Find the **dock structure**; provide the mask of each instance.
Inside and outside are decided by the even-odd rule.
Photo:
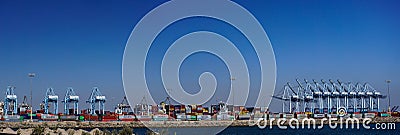
[[[25,97],[22,103],[17,104],[17,96],[14,92],[15,87],[8,87],[4,100],[4,102],[0,102],[0,122],[24,122],[29,120],[29,122],[38,121],[77,121],[82,122],[87,121],[106,122],[115,121],[134,122],[138,121],[154,123],[166,121],[206,121],[205,123],[214,121],[229,122],[240,120],[279,119],[289,119],[294,118],[298,119],[313,118],[317,119],[330,118],[381,118],[400,117],[400,112],[395,111],[400,107],[395,105],[389,112],[380,111],[380,100],[386,97],[367,83],[345,83],[339,80],[335,81],[331,80],[312,81],[296,79],[295,86],[289,82],[284,85],[283,89],[272,97],[282,100],[282,112],[271,112],[268,106],[261,107],[253,106],[248,107],[244,106],[237,106],[220,101],[218,104],[212,104],[208,106],[197,104],[171,104],[169,96],[159,104],[149,104],[144,96],[141,103],[131,106],[125,96],[121,103],[115,106],[115,112],[105,110],[105,106],[106,96],[102,94],[98,88],[94,87],[91,94],[86,102],[90,105],[88,109],[78,110],[79,95],[72,88],[68,88],[62,102],[64,103],[64,112],[58,113],[58,97],[52,88],[47,89],[44,100],[39,110],[30,110]]]

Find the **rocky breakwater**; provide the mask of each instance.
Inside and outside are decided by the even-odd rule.
[[[174,128],[197,127],[224,127],[229,125],[234,127],[245,126],[257,126],[257,123],[262,123],[262,125],[278,125],[278,120],[268,120],[264,121],[254,120],[238,120],[234,121],[155,121],[133,122],[122,122],[118,121],[112,122],[56,122],[58,121],[50,122],[0,122],[0,133],[8,133],[13,134],[18,131],[30,134],[32,132],[39,127],[46,131],[55,133],[62,132],[73,132],[70,130],[81,133],[90,132],[90,130],[107,129],[121,129],[126,128],[130,129],[151,127],[152,128]],[[400,123],[400,117],[388,117],[386,118],[375,118],[370,121],[370,123]],[[329,120],[322,121],[316,118],[316,124],[329,124]],[[280,125],[289,125],[289,119],[284,122],[280,123]],[[330,122],[339,123],[345,121],[346,119],[342,121],[338,120]],[[299,124],[302,124],[301,120],[299,120]],[[363,118],[359,120],[362,122]]]

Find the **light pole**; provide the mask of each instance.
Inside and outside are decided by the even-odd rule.
[[[390,106],[391,108],[390,103],[390,86],[389,88],[391,81],[392,80],[386,80],[387,85],[388,97],[388,112],[391,112],[390,108],[391,110]]]
[[[167,95],[168,93],[166,101],[167,102],[168,99],[168,107],[167,105],[168,109],[168,118],[171,117],[170,114],[170,104],[171,106],[170,101],[170,94],[172,90],[173,89],[167,89]],[[143,98],[145,98],[144,96]],[[166,105],[166,103],[164,104]]]
[[[234,120],[236,120],[235,104],[235,98],[233,85],[233,81],[237,79],[234,77],[232,77],[230,78],[231,82],[232,96],[233,102],[233,106]]]
[[[31,107],[31,114],[30,119],[32,123],[33,121],[33,102],[32,98],[33,100],[32,95],[32,79],[37,75],[34,73],[29,73],[28,76],[30,79],[30,93]]]

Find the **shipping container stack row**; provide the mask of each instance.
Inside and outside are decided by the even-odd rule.
[[[44,114],[43,110],[39,110],[33,113],[32,113],[27,109],[20,109],[17,114],[0,115],[0,121],[17,122],[29,120],[36,121],[169,121],[190,121],[213,120],[242,120],[266,118],[267,119],[276,118],[284,118],[289,119],[294,118],[298,119],[311,118],[319,119],[326,118],[364,118],[387,117],[398,117],[400,116],[399,112],[383,113],[385,112],[373,112],[359,113],[361,112],[348,113],[341,116],[335,113],[330,114],[326,113],[296,112],[298,113],[269,113],[268,109],[264,107],[248,107],[227,105],[226,109],[226,113],[220,113],[225,111],[223,111],[220,105],[211,105],[211,107],[205,107],[201,105],[155,105],[151,106],[147,106],[148,111],[146,113],[138,111],[132,112],[122,112],[118,113],[118,111],[113,112],[109,111],[104,111],[104,115],[102,110],[98,110],[93,114],[89,113],[88,110],[83,110],[78,114],[74,114],[74,109],[69,109],[70,115],[66,115],[62,113],[56,114]]]

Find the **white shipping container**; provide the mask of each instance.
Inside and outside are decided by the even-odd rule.
[[[20,119],[20,115],[4,115],[4,119],[18,119],[19,120]]]
[[[269,119],[273,118],[277,119],[281,117],[280,116],[279,114],[268,114]]]
[[[60,119],[63,120],[78,120],[78,116],[68,115],[63,115],[65,116],[61,116]]]
[[[56,115],[46,114],[42,114],[41,117],[41,119],[54,119],[52,120],[58,119],[58,116]]]
[[[362,118],[362,114],[353,114],[353,118]]]
[[[294,114],[284,114],[286,115],[285,118],[288,119],[294,118]]]
[[[233,116],[225,114],[221,114],[223,115],[217,115],[217,120],[233,120]]]
[[[327,114],[327,117],[330,118],[337,118],[338,116],[338,114]]]
[[[167,116],[169,115],[154,115],[153,118],[154,121],[167,121],[169,117]]]
[[[185,121],[186,119],[186,115],[177,115],[177,120]]]
[[[307,118],[307,115],[305,114],[297,114],[297,119],[302,119]]]
[[[319,119],[325,118],[325,114],[314,114],[314,118]]]
[[[151,121],[152,119],[152,117],[148,115],[137,115],[136,118],[141,121]]]
[[[121,115],[117,117],[120,119],[135,119],[135,116],[133,115]],[[149,117],[151,116],[146,116]]]
[[[210,115],[203,115],[202,118],[202,120],[212,120],[212,116]]]
[[[202,117],[202,115],[197,115],[197,120],[203,120]]]
[[[365,113],[364,116],[366,118],[375,118],[376,114],[374,113]]]

